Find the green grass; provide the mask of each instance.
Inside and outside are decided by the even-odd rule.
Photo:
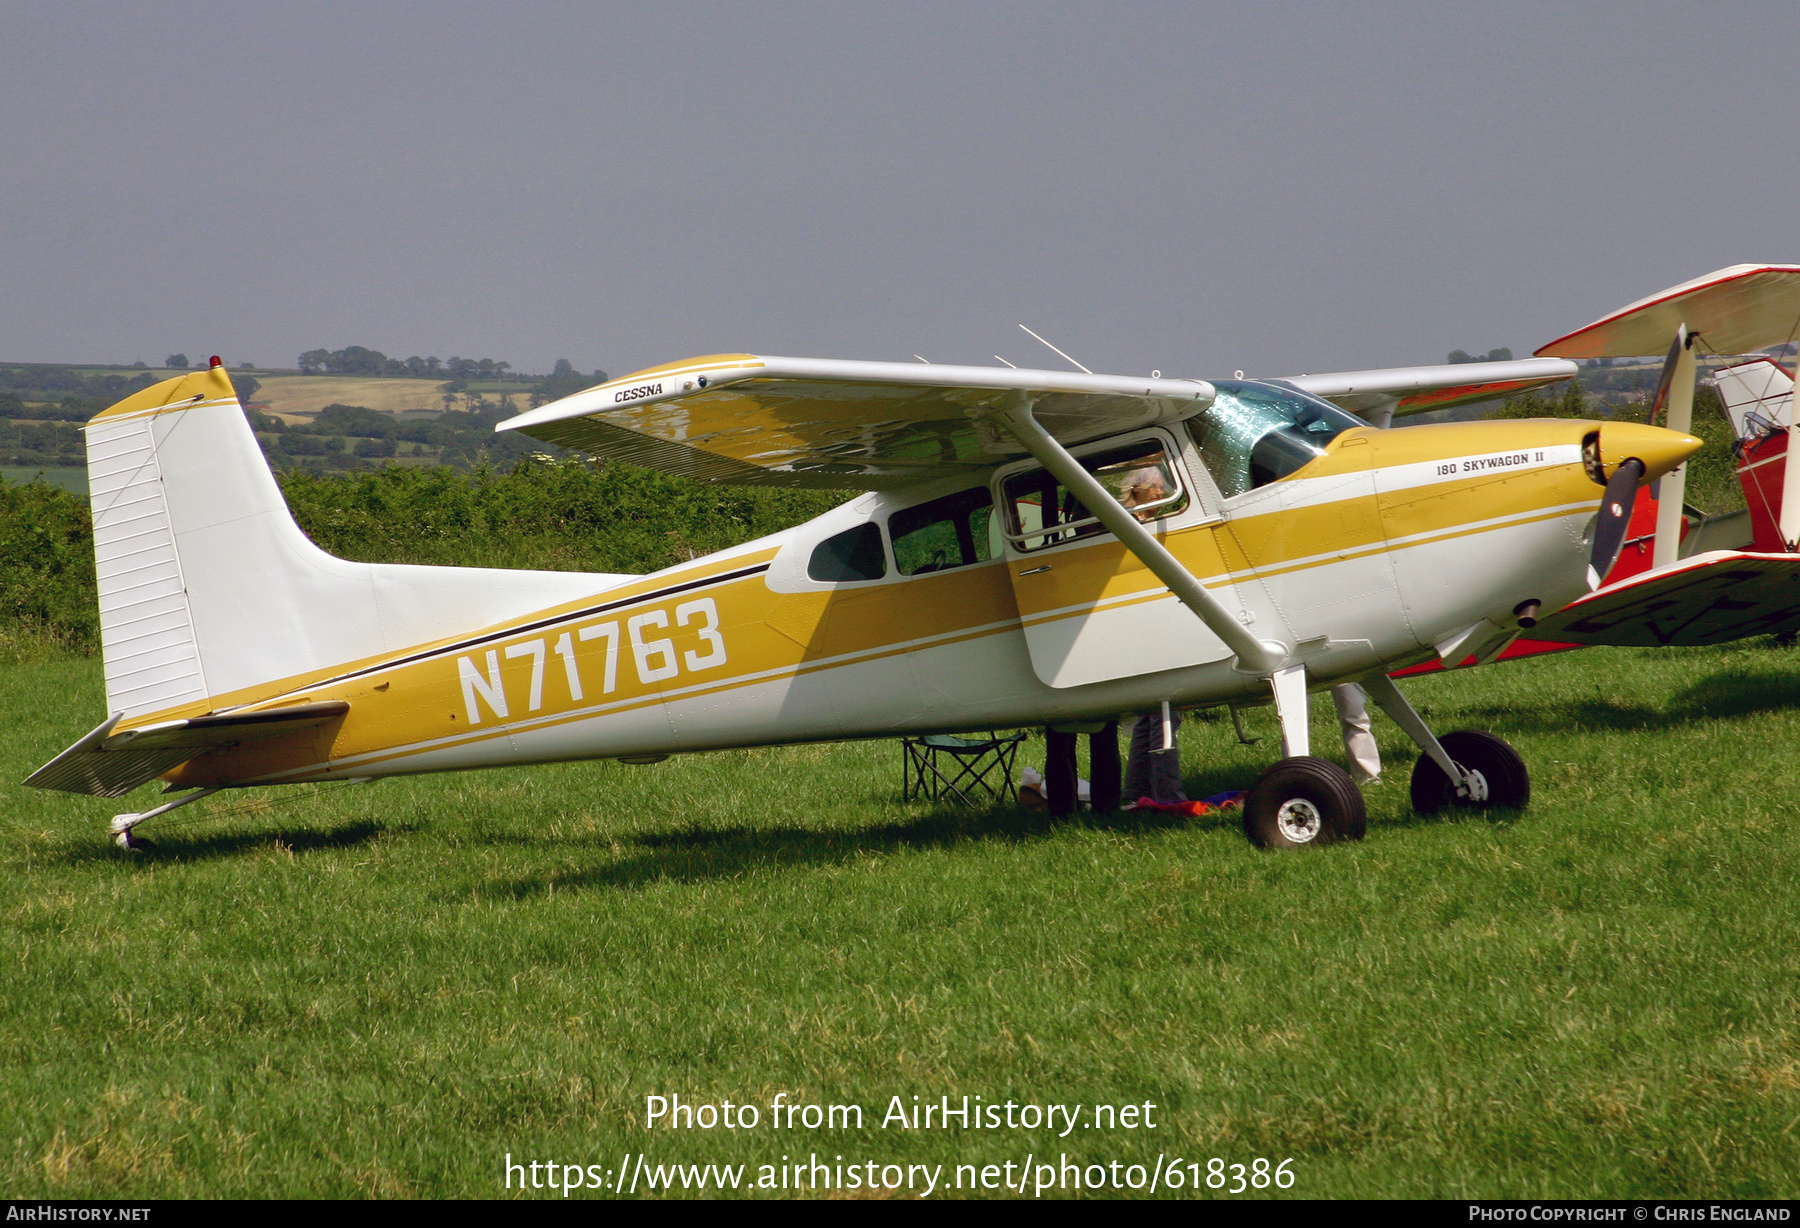
[[[1789,761],[1800,742],[1800,658],[1762,642],[1700,651],[1594,650],[1408,683],[1435,728],[1487,727],[1515,741],[1534,773],[1534,803],[1519,816],[1419,818],[1405,804],[1411,747],[1378,716],[1387,780],[1370,789],[1367,841],[1289,855],[1253,851],[1231,820],[1059,822],[1021,811],[974,815],[898,801],[898,747],[888,742],[420,778],[290,797],[274,790],[202,803],[145,828],[159,846],[133,858],[106,843],[105,817],[151,803],[151,790],[117,805],[14,788],[5,813],[0,898],[2,1183],[8,1197],[502,1195],[502,1156],[611,1167],[625,1151],[676,1162],[776,1163],[783,1154],[897,1163],[1000,1163],[1065,1151],[1084,1162],[1293,1158],[1294,1196],[1583,1197],[1795,1197],[1800,1169],[1800,842]],[[48,655],[0,670],[0,751],[17,778],[86,731],[103,711],[97,662]],[[1157,1130],[915,1132],[878,1128],[890,1096],[1157,1105]],[[1262,746],[1237,746],[1228,720],[1191,720],[1181,735],[1191,794],[1247,785],[1272,756],[1273,718],[1251,713]],[[646,1094],[765,1105],[760,1130],[644,1131]],[[862,1104],[865,1130],[773,1132],[765,1106],[781,1090],[806,1102]],[[1329,705],[1318,698],[1316,734],[1329,735]]]

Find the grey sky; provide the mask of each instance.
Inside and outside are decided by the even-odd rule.
[[[280,366],[314,345],[503,359],[543,371],[558,357],[616,372],[719,349],[834,357],[1057,364],[1014,326],[1022,319],[1096,370],[1269,374],[1441,361],[1448,349],[1531,348],[1639,295],[1736,261],[1796,261],[1795,9],[1785,4],[1175,4],[269,4],[0,4],[0,360],[157,362],[172,350]]]

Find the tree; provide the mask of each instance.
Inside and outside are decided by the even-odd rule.
[[[323,372],[331,356],[328,350],[320,348],[302,353],[299,357],[298,364],[299,370],[304,374],[315,374]]]
[[[576,374],[575,370],[571,362],[566,358],[559,358],[555,363],[552,373],[552,377],[572,376]]]
[[[186,370],[190,365],[188,357],[183,353],[176,353],[168,356],[165,361],[165,367],[169,369]]]
[[[350,346],[327,354],[325,365],[327,372],[338,374],[380,375],[385,372],[389,360],[385,354],[360,346]]]
[[[261,386],[260,381],[241,373],[231,379],[239,401],[244,408],[248,409],[252,398],[255,393]]]

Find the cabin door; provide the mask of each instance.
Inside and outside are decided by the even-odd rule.
[[[1048,686],[1066,688],[1199,665],[1229,658],[1234,654],[1048,472],[1031,465],[1001,475],[996,530],[1005,540],[1008,567],[1035,673]],[[1201,500],[1210,499],[1185,478],[1174,439],[1159,430],[1146,430],[1075,453],[1078,460],[1203,580],[1222,571],[1210,528],[1193,522],[1208,520]],[[1228,608],[1237,609],[1234,588],[1212,587]]]

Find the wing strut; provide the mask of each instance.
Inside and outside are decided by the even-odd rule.
[[[1664,426],[1685,434],[1690,432],[1696,380],[1696,364],[1693,349],[1697,336],[1684,324],[1677,325],[1663,378],[1667,386]],[[1662,569],[1676,562],[1679,553],[1687,467],[1685,463],[1661,478],[1653,551],[1653,569]]]
[[[1792,553],[1800,548],[1800,363],[1797,363],[1787,430],[1787,456],[1785,460],[1780,510],[1778,516],[1779,534],[1786,549]],[[1800,331],[1800,321],[1795,328]]]
[[[1056,440],[1032,417],[1031,396],[1021,390],[1007,395],[1005,408],[993,415],[994,420],[1016,438],[1030,454],[1064,485],[1131,553],[1236,654],[1235,668],[1246,673],[1270,675],[1284,664],[1289,653],[1283,644],[1259,642],[1200,582]]]

